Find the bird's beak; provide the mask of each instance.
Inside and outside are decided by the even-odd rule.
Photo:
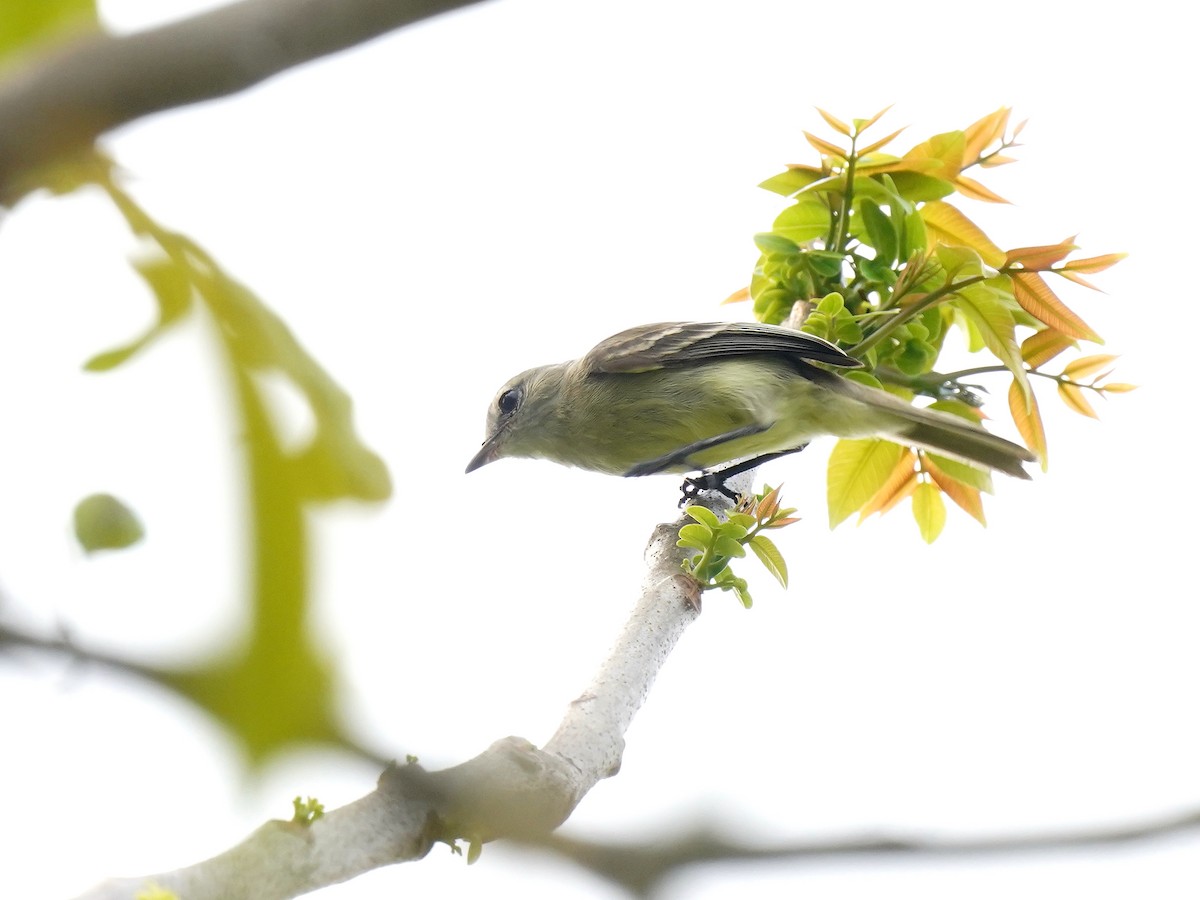
[[[500,446],[502,431],[498,431],[486,439],[481,448],[470,461],[467,466],[465,472],[469,473],[500,458],[501,452]]]

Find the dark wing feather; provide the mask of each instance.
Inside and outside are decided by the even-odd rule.
[[[591,350],[581,361],[587,373],[632,373],[700,364],[707,361],[747,356],[782,355],[796,363],[815,362],[846,368],[860,367],[860,363],[829,342],[805,333],[786,328],[756,323],[704,323],[674,322],[641,326],[622,332],[603,341]]]

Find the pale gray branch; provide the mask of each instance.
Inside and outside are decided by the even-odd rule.
[[[479,0],[244,0],[226,7],[151,30],[125,36],[94,34],[56,48],[12,71],[0,82],[0,202],[10,203],[31,187],[32,171],[58,159],[88,149],[100,134],[152,113],[238,92],[296,65],[360,44],[406,24],[471,4]]]
[[[596,782],[617,772],[620,767],[624,734],[679,637],[698,614],[697,585],[679,571],[678,524],[658,526],[648,546],[646,582],[633,614],[590,686],[571,704],[555,734],[542,750],[520,737],[504,738],[467,763],[437,772],[427,772],[418,765],[393,766],[383,773],[376,791],[307,825],[277,821],[267,823],[229,851],[184,869],[107,882],[84,894],[79,900],[125,900],[152,883],[192,900],[283,900],[355,877],[376,867],[423,858],[435,841],[463,839],[473,844],[504,837],[538,841],[564,821]]]

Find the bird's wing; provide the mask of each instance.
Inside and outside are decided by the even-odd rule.
[[[586,354],[581,361],[586,372],[611,374],[644,372],[662,368],[683,367],[719,359],[779,354],[795,362],[818,362],[845,368],[860,367],[861,363],[823,339],[791,329],[756,323],[707,323],[675,322],[640,326],[617,334],[603,341]]]

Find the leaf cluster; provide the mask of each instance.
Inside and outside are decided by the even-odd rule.
[[[296,796],[292,801],[293,809],[292,823],[302,826],[307,827],[324,816],[325,810],[324,804],[312,797],[302,800],[300,796]]]
[[[1078,248],[1071,237],[1057,243],[1002,249],[947,198],[953,195],[991,203],[1008,202],[966,172],[1008,164],[1024,122],[1010,128],[1010,110],[1003,107],[960,130],[935,135],[897,156],[888,150],[904,128],[875,139],[865,136],[886,111],[847,123],[818,109],[836,137],[829,139],[805,132],[820,161],[793,165],[759,185],[790,200],[768,231],[753,238],[760,253],[749,286],[730,296],[729,301],[750,300],[759,321],[790,325],[834,342],[866,365],[851,376],[911,399],[923,395],[947,411],[977,419],[984,399],[978,386],[965,380],[989,372],[1010,376],[1009,412],[1026,445],[1047,465],[1047,443],[1031,377],[1053,379],[1064,402],[1077,413],[1096,416],[1087,396],[1132,390],[1127,383],[1106,383],[1114,356],[1083,356],[1053,374],[1042,367],[1082,341],[1101,343],[1101,337],[1057,296],[1051,278],[1096,289],[1084,276],[1103,271],[1124,257],[1118,253],[1069,260]],[[860,519],[909,499],[924,539],[933,541],[944,526],[946,497],[984,524],[981,492],[991,492],[990,476],[963,464],[883,441],[840,441],[827,470],[831,527],[858,511]],[[942,373],[936,367],[951,329],[964,333],[969,351],[989,355],[993,361],[963,371]]]
[[[752,602],[746,579],[736,576],[731,567],[732,560],[745,557],[747,546],[779,583],[787,588],[788,576],[786,563],[776,544],[761,532],[786,526],[798,520],[791,517],[795,508],[781,508],[780,489],[766,486],[761,494],[743,498],[736,509],[723,521],[709,509],[695,504],[684,510],[694,521],[681,527],[677,546],[698,551],[683,561],[682,568],[699,583],[701,591],[715,588],[725,591],[733,591],[745,608],[751,608]]]

